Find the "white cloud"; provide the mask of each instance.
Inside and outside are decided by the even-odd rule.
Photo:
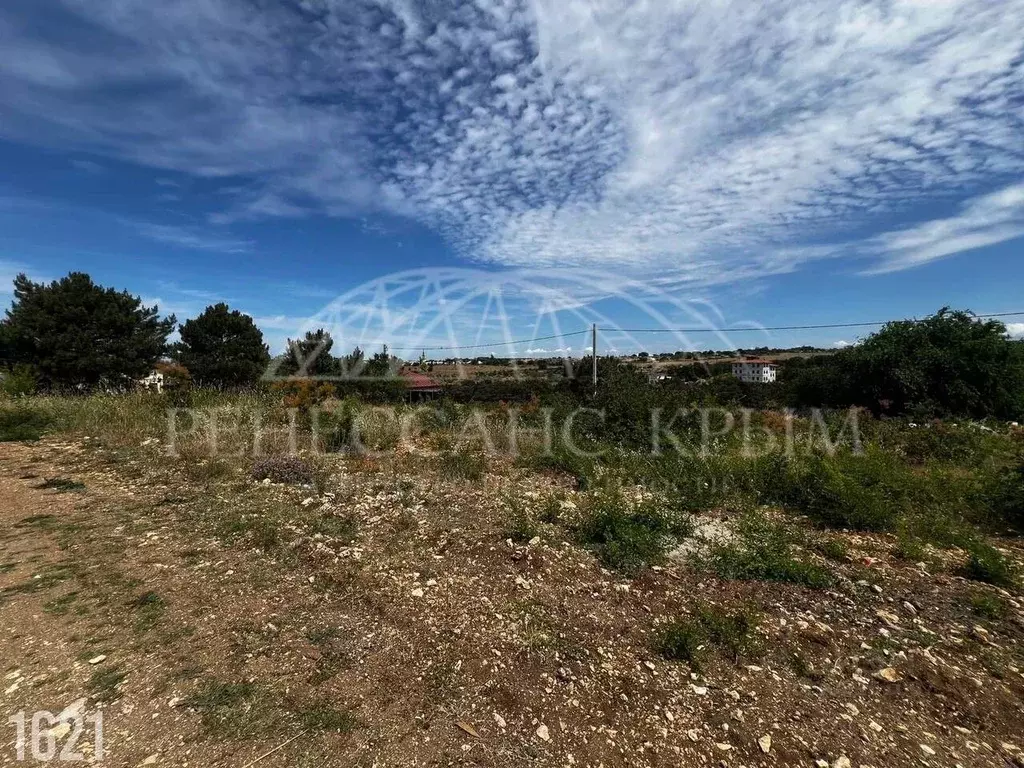
[[[229,253],[243,253],[252,249],[253,243],[247,240],[234,239],[208,233],[197,228],[127,220],[121,219],[121,223],[129,227],[144,237],[164,244],[182,248]]]
[[[832,346],[836,348],[841,349],[851,346],[852,344],[851,342],[844,340],[838,340],[833,342]]]
[[[975,199],[963,207],[957,215],[928,221],[909,228],[887,233],[874,239],[871,244],[883,255],[882,260],[869,271],[876,273],[895,271],[965,251],[1006,241],[1024,235],[1024,183],[1006,187],[998,191]]]
[[[1024,339],[1024,323],[1007,323],[1006,326],[1008,335],[1013,338],[1018,339]]]
[[[8,138],[82,150],[203,177],[230,177],[238,190],[213,222],[317,213],[349,216],[381,211],[411,216],[437,228],[467,256],[504,265],[619,265],[622,270],[670,272],[678,284],[737,281],[798,268],[804,261],[838,254],[823,245],[918,211],[924,203],[963,201],[969,226],[952,225],[949,239],[925,223],[870,243],[884,270],[902,268],[1019,234],[1018,220],[986,212],[993,188],[1021,176],[1023,1],[809,0],[630,2],[626,0],[476,0],[456,4],[385,0],[298,0],[255,7],[239,0],[155,3],[144,0],[63,0],[48,10],[47,24],[31,23],[31,12],[0,8],[5,55],[0,61],[0,134]],[[57,24],[79,35],[50,36]]]

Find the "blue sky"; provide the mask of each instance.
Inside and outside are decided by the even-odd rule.
[[[18,271],[45,280],[79,269],[185,318],[220,299],[255,316],[275,349],[310,322],[332,319],[345,343],[390,340],[393,346],[483,342],[580,329],[593,320],[626,328],[659,325],[742,327],[845,322],[925,315],[944,305],[996,312],[1024,308],[1024,0],[720,2],[597,0],[276,0],[4,0],[0,19],[0,291]],[[447,293],[434,315],[454,319],[423,324],[423,299],[400,289],[370,308],[387,275],[426,268],[483,270],[459,289],[477,295],[461,304]],[[688,338],[698,346],[853,342],[863,330],[840,330]],[[608,347],[676,348],[681,338],[631,339],[621,335],[607,340]],[[500,305],[509,322],[491,322],[486,298],[503,285],[517,286]],[[515,351],[579,348],[573,342],[520,345]],[[542,288],[561,286],[553,303]],[[1011,329],[1024,336],[1023,317]]]

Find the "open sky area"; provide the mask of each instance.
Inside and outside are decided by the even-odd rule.
[[[127,289],[184,321],[217,300],[254,315],[275,351],[308,324],[329,316],[351,341],[387,340],[396,348],[540,337],[583,330],[592,322],[620,328],[829,324],[922,316],[947,305],[987,313],[1024,309],[1024,0],[742,0],[470,0],[3,0],[0,11],[0,301],[8,303],[14,274],[52,280],[73,270],[89,272],[99,283]],[[739,346],[854,343],[865,328],[728,334]],[[622,351],[681,347],[680,338],[666,336],[608,341]],[[586,344],[581,336],[515,345],[514,353],[544,354]],[[454,276],[476,275],[455,293],[422,293],[431,273],[439,286]],[[385,318],[414,308],[407,337]],[[382,278],[424,268],[397,291]],[[692,346],[724,347],[728,339],[692,336]],[[1024,336],[1024,316],[1007,320],[1012,333]],[[446,321],[412,327],[429,315]]]

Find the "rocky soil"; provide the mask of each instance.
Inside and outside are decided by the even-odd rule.
[[[721,581],[676,559],[631,578],[607,571],[558,524],[542,524],[532,541],[507,540],[508,500],[539,505],[554,492],[571,511],[575,492],[564,479],[510,467],[493,468],[481,482],[441,477],[425,455],[376,460],[338,459],[327,490],[255,482],[241,469],[167,461],[158,443],[123,449],[49,439],[34,445],[0,444],[0,708],[5,714],[74,708],[104,713],[103,763],[115,766],[776,766],[1024,766],[1024,604],[1020,595],[965,580],[937,558],[921,565],[896,559],[887,537],[843,535],[847,555],[828,565],[841,577],[835,589],[813,590],[789,584]],[[655,653],[652,640],[666,623],[692,615],[698,605],[748,608],[759,615],[754,646],[736,659],[710,649],[698,670]],[[0,748],[0,765],[15,764],[14,728],[10,724]],[[728,521],[709,516],[700,530],[727,537]],[[76,745],[94,763],[96,744],[87,731]]]

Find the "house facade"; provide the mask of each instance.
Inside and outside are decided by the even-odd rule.
[[[777,365],[770,361],[754,359],[755,360],[745,360],[733,363],[733,375],[741,381],[751,383],[774,383],[777,379]]]

